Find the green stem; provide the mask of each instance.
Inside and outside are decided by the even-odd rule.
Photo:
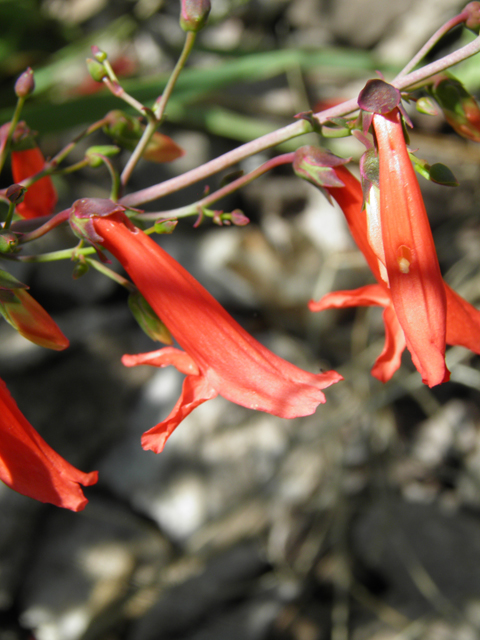
[[[169,79],[161,97],[158,103],[153,108],[154,113],[158,122],[161,122],[163,118],[166,106],[171,95],[177,80],[190,54],[195,42],[196,32],[188,31],[187,33],[182,52]]]
[[[50,262],[62,260],[71,260],[76,255],[81,255],[85,256],[95,253],[95,247],[89,247],[81,249],[74,247],[74,248],[36,255],[24,256],[15,255],[13,260],[28,263],[37,263]]]
[[[22,233],[21,238],[21,243],[23,244],[37,239],[49,232],[54,228],[67,221],[70,213],[70,209],[67,209],[60,212],[53,216],[46,222],[42,225],[30,232]]]
[[[117,172],[113,166],[109,158],[99,153],[92,153],[91,156],[97,157],[101,159],[109,171],[112,182],[111,190],[110,195],[110,199],[115,202],[118,199],[121,185],[120,184],[120,180]]]
[[[125,91],[121,85],[117,82],[112,82],[108,77],[103,78],[103,82],[115,97],[118,97],[131,106],[142,115],[145,115],[145,109],[144,105],[137,100],[132,96]]]
[[[394,81],[397,81],[409,73],[439,41],[446,33],[456,26],[464,22],[468,17],[468,12],[464,10],[459,14],[449,20],[436,31],[417,53],[400,72],[396,77]]]
[[[123,170],[120,179],[120,186],[125,187],[129,180],[134,169],[155,132],[158,126],[158,123],[155,118],[149,118],[148,123],[135,149],[132,153]]]
[[[99,261],[88,258],[85,258],[85,262],[92,267],[101,273],[127,289],[128,291],[132,292],[136,292],[137,288],[134,284]]]
[[[54,168],[63,161],[81,140],[100,129],[108,123],[108,118],[102,118],[88,127],[74,138],[74,139],[55,155],[46,165]]]
[[[12,222],[13,217],[15,210],[15,203],[11,202],[10,201],[6,218],[3,227],[3,231],[5,231],[9,229]]]
[[[180,73],[184,67],[194,45],[196,33],[192,32],[187,32],[182,52],[171,74],[161,97],[158,102],[153,108],[153,112],[151,116],[144,109],[143,113],[148,116],[148,123],[136,147],[125,166],[121,176],[121,184],[124,188],[129,180],[134,169],[159,125],[163,119],[166,107]]]
[[[6,141],[0,153],[0,172],[2,171],[4,164],[10,150],[11,145],[11,141],[17,125],[19,121],[22,109],[25,102],[25,97],[19,97],[17,102],[13,116],[8,130],[7,137]]]

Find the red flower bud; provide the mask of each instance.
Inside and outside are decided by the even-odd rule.
[[[45,176],[31,185],[25,194],[23,202],[17,205],[16,210],[19,215],[24,218],[34,218],[51,214],[55,207],[57,200],[57,195],[50,176]],[[12,173],[14,181],[18,183],[40,172],[45,167],[45,159],[40,149],[36,146],[22,151],[12,151],[11,157],[12,167]]]
[[[17,97],[22,98],[27,97],[33,93],[35,86],[33,71],[29,66],[27,70],[22,73],[17,80],[14,87]]]
[[[435,84],[431,90],[434,97],[441,108],[445,118],[452,128],[461,136],[476,142],[480,142],[480,109],[474,97],[470,95],[461,82],[449,74],[444,74]]]
[[[51,317],[35,299],[24,288],[0,289],[0,312],[8,323],[13,327],[24,337],[37,345],[55,350],[63,350],[69,346],[69,341]]]

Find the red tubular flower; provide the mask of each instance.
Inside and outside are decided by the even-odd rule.
[[[83,473],[71,465],[52,449],[47,444],[24,417],[8,390],[4,382],[0,379],[0,479],[8,486],[19,493],[37,500],[76,511],[82,510],[88,504],[79,485],[88,486],[97,483],[97,472]]]
[[[30,186],[25,194],[23,202],[17,205],[16,210],[21,217],[29,219],[51,214],[55,207],[57,200],[57,195],[50,176],[45,176]],[[45,160],[41,151],[37,146],[32,148],[20,151],[12,151],[11,158],[13,180],[17,183],[34,175],[43,169],[45,164]]]
[[[386,116],[375,114],[373,118],[373,126],[377,137],[380,175],[380,213],[385,262],[393,305],[415,365],[428,385],[433,386],[449,379],[449,374],[445,362],[446,326],[446,297],[435,247],[419,184],[407,150],[399,110],[395,109]]]
[[[402,353],[406,347],[410,350],[414,363],[426,384],[432,386],[448,380],[449,374],[444,361],[445,344],[463,346],[480,355],[480,312],[457,294],[442,280],[430,230],[417,180],[407,152],[398,117],[394,111],[386,117],[374,115],[374,125],[378,140],[380,160],[381,232],[388,283],[381,276],[378,253],[371,247],[366,213],[362,211],[363,193],[359,181],[343,166],[335,167],[335,171],[345,186],[340,188],[326,187],[342,208],[354,240],[363,253],[378,283],[355,290],[327,294],[319,302],[311,301],[308,308],[313,311],[335,308],[376,305],[385,307],[384,316],[386,339],[384,348],[372,370],[372,374],[383,382],[389,380],[400,365]]]
[[[101,244],[119,260],[150,305],[163,321],[184,351],[168,347],[153,353],[124,357],[123,362],[128,366],[139,364],[151,364],[162,367],[172,365],[187,375],[181,396],[168,418],[145,434],[142,439],[142,447],[158,452],[162,450],[166,440],[179,423],[198,405],[220,394],[227,399],[245,407],[260,410],[285,418],[293,418],[312,414],[325,397],[321,390],[342,379],[340,375],[333,371],[315,374],[304,371],[277,356],[250,336],[192,276],[147,235],[132,225],[122,213],[115,212],[111,215],[92,218],[95,231],[102,239]]]

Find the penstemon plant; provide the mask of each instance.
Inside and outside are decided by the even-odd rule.
[[[148,107],[124,90],[105,52],[94,46],[87,65],[94,82],[101,83],[129,110],[115,109],[85,129],[47,161],[21,113],[35,86],[33,70],[27,69],[14,85],[18,103],[11,120],[0,127],[0,170],[10,158],[14,184],[0,192],[0,199],[8,206],[0,230],[0,313],[23,337],[47,349],[66,349],[70,341],[28,291],[28,287],[8,273],[11,262],[74,261],[74,279],[92,267],[128,290],[130,311],[150,338],[168,345],[148,353],[123,356],[123,365],[172,366],[185,375],[182,392],[169,416],[143,435],[142,448],[160,453],[172,432],[195,407],[219,395],[236,404],[284,418],[312,415],[325,400],[323,390],[343,379],[337,371],[310,373],[282,359],[253,338],[223,308],[152,236],[174,232],[179,218],[193,217],[196,226],[210,217],[217,225],[246,225],[249,221],[244,212],[217,210],[216,203],[276,167],[287,164],[300,179],[307,180],[340,205],[355,243],[363,254],[377,282],[354,290],[334,291],[308,304],[312,313],[334,308],[377,305],[384,308],[385,344],[372,369],[373,376],[386,383],[400,367],[401,354],[407,349],[424,383],[431,387],[450,380],[445,358],[446,345],[460,345],[480,355],[480,312],[443,281],[426,211],[415,171],[431,181],[450,186],[458,184],[450,170],[442,164],[430,165],[408,149],[408,129],[412,126],[404,105],[411,102],[423,113],[443,112],[446,120],[460,136],[480,142],[480,109],[475,100],[447,69],[480,52],[480,2],[474,2],[440,28],[394,79],[371,78],[357,97],[319,112],[301,112],[291,124],[256,139],[179,176],[131,193],[129,181],[141,158],[154,162],[169,162],[188,152],[160,131],[172,92],[210,12],[209,0],[181,0],[180,24],[185,33],[184,47],[161,96]],[[81,473],[51,449],[24,417],[4,384],[0,380],[0,479],[14,490],[38,500],[77,511],[86,506],[82,487],[96,483],[97,472]],[[366,146],[360,161],[360,181],[347,166],[350,161],[316,145],[299,146],[296,151],[278,155],[195,202],[170,211],[144,212],[142,206],[193,184],[262,151],[316,131],[323,139],[353,136]],[[103,198],[79,198],[63,211],[55,212],[58,198],[50,176],[71,173],[86,167],[106,166],[112,181]],[[460,24],[478,34],[473,41],[438,60],[420,67],[422,60],[444,34]],[[61,225],[70,225],[73,247],[36,255],[29,253],[29,244]],[[81,160],[68,165],[69,154],[83,141],[102,129],[113,143],[89,148]],[[132,151],[121,172],[110,159],[123,148]],[[109,268],[108,253],[119,260],[130,280]]]

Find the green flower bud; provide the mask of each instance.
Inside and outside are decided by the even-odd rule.
[[[174,230],[178,224],[178,220],[160,220],[155,222],[154,229],[155,229],[155,233],[160,234],[171,234]]]
[[[88,71],[93,79],[98,82],[100,82],[108,75],[104,67],[101,63],[94,59],[88,58],[86,61]]]
[[[100,145],[96,146],[93,146],[87,149],[85,156],[89,161],[90,167],[97,168],[103,164],[103,159],[98,156],[112,157],[116,155],[120,152],[120,148],[114,145]]]
[[[16,235],[10,232],[0,232],[0,253],[9,253],[13,251],[18,244],[18,239]]]
[[[100,49],[97,45],[93,45],[91,48],[92,53],[95,59],[99,62],[104,62],[107,58],[107,53]]]
[[[158,317],[144,297],[138,291],[130,293],[128,300],[128,304],[131,311],[136,320],[144,332],[152,339],[170,345],[174,342],[168,329]]]

